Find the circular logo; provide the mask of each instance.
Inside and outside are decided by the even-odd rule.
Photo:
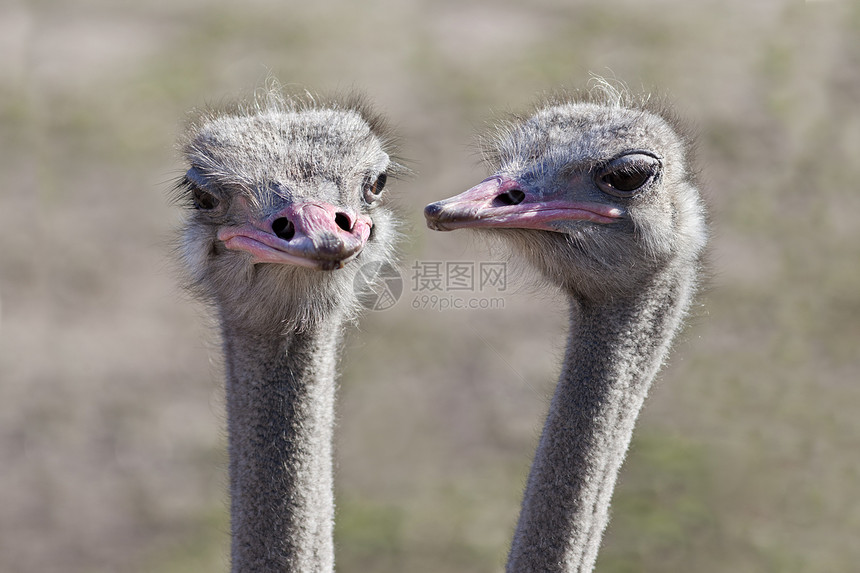
[[[402,294],[403,290],[403,281],[400,273],[397,268],[388,262],[373,261],[363,265],[356,274],[354,281],[354,290],[361,305],[365,308],[372,310],[386,310],[394,306]]]

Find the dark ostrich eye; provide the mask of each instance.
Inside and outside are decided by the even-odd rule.
[[[606,193],[620,197],[630,197],[653,181],[659,173],[661,165],[657,158],[643,153],[633,153],[614,159],[597,172],[594,179],[596,184]]]
[[[197,210],[214,210],[220,203],[220,199],[213,194],[203,190],[198,186],[192,183],[189,183],[189,187],[191,192],[193,205]]]
[[[371,177],[366,178],[363,188],[363,195],[366,202],[371,203],[379,198],[384,188],[387,181],[387,174],[382,172],[374,181]]]

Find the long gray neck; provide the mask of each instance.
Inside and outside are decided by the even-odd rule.
[[[337,349],[342,336],[342,320],[331,319],[307,331],[280,336],[255,334],[225,326],[222,330],[226,363],[230,474],[232,548],[232,573],[329,572],[333,570],[333,516],[332,443]]]
[[[665,359],[672,339],[682,320],[693,294],[694,280],[677,268],[668,269],[633,297],[599,304],[582,302],[572,299],[570,338],[563,368],[531,470],[507,567],[507,573],[542,572],[586,573],[593,570],[603,533],[608,521],[608,510],[617,475],[626,453],[635,422],[652,380]]]

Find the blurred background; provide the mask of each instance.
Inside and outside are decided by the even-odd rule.
[[[182,168],[174,145],[190,109],[245,96],[274,76],[292,89],[365,91],[396,125],[415,176],[389,186],[407,219],[402,299],[390,310],[368,313],[343,358],[337,437],[337,570],[346,572],[489,572],[502,570],[530,460],[558,371],[567,328],[563,301],[510,275],[500,308],[440,312],[422,307],[414,267],[436,262],[492,262],[496,255],[466,233],[431,233],[420,212],[425,203],[463,191],[487,175],[471,142],[500,112],[526,110],[537,94],[561,87],[587,89],[591,72],[624,81],[634,90],[667,94],[699,133],[698,161],[713,217],[712,280],[648,399],[616,491],[612,518],[597,567],[598,572],[839,572],[856,570],[860,554],[860,225],[860,3],[853,1],[599,1],[543,0],[205,1],[3,0],[0,6],[0,571],[13,573],[190,572],[226,571],[228,540],[224,414],[217,339],[205,312],[177,288],[168,244],[182,214],[165,197]]]

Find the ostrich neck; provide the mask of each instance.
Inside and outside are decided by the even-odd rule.
[[[507,567],[508,573],[541,572],[585,573],[593,570],[602,535],[608,521],[608,510],[617,475],[626,453],[635,422],[652,380],[665,358],[672,339],[682,320],[694,291],[694,279],[685,268],[666,269],[632,298],[597,304],[572,300],[570,337],[563,368],[532,466]]]
[[[230,475],[232,547],[232,569],[233,573],[268,572],[329,572],[333,570],[333,521],[332,444],[337,348],[342,337],[342,321],[338,318],[322,322],[303,332],[277,336],[248,333],[225,325],[223,329],[226,364]]]

